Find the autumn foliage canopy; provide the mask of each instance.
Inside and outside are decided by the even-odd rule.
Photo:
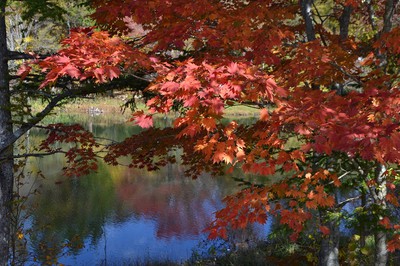
[[[385,1],[376,1],[374,18],[371,22],[367,1],[319,1],[325,3],[313,6],[313,23],[309,23],[307,14],[298,1],[217,1],[213,0],[183,1],[92,0],[98,28],[76,29],[63,41],[63,48],[55,55],[43,60],[34,60],[19,71],[23,77],[37,67],[46,75],[41,87],[56,86],[59,79],[70,78],[77,82],[105,83],[122,76],[149,74],[150,83],[145,90],[147,110],[134,111],[132,121],[147,130],[140,134],[108,147],[104,159],[111,164],[116,164],[121,156],[131,157],[131,167],[146,167],[151,170],[177,160],[169,151],[182,150],[181,160],[187,167],[187,174],[194,177],[206,171],[217,175],[240,170],[244,179],[246,174],[268,177],[269,182],[249,185],[237,194],[226,197],[226,207],[216,214],[216,219],[209,229],[211,237],[226,237],[227,228],[243,228],[251,222],[265,223],[269,215],[278,216],[280,223],[292,229],[291,239],[296,241],[308,222],[316,224],[324,235],[329,235],[331,230],[321,211],[340,212],[346,204],[359,204],[360,196],[367,195],[368,203],[360,207],[366,209],[379,206],[375,224],[376,230],[390,230],[388,249],[392,251],[400,247],[399,227],[388,211],[391,207],[399,205],[396,193],[399,178],[396,171],[400,158],[400,93],[399,89],[400,29],[393,12],[391,17],[386,16],[390,11]],[[41,146],[49,152],[55,140],[68,142],[71,138],[83,144],[70,153],[74,174],[94,168],[95,146],[90,135],[77,136],[64,132],[73,130],[53,124],[50,136]],[[247,125],[224,119],[226,109],[239,105],[251,106],[259,109],[259,116],[254,123]],[[171,128],[153,128],[154,115],[178,113]],[[359,196],[351,197],[339,192],[345,189],[353,191]],[[77,164],[76,158],[83,158],[87,164]],[[344,19],[349,10],[349,20]]]

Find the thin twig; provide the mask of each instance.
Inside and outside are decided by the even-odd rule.
[[[358,199],[361,198],[361,195],[358,196],[350,198],[347,199],[339,203],[338,202],[338,207],[341,208],[345,205],[350,202]]]
[[[350,173],[352,172],[350,171],[348,171],[346,172],[340,176],[339,175],[338,180],[340,180],[346,176]],[[329,185],[334,183],[334,181],[332,181],[328,183]]]

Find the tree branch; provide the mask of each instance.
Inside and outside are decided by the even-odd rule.
[[[368,4],[367,8],[368,12],[368,19],[370,24],[373,31],[377,31],[377,26],[374,20],[374,17],[375,15],[373,7],[372,2],[373,1],[369,0],[367,4]]]
[[[358,85],[363,86],[363,82],[362,81],[357,78],[359,77],[354,76],[347,72],[340,66],[337,63],[333,62],[329,62],[331,66],[332,66],[338,70],[347,77],[349,78],[358,84]]]
[[[321,27],[322,27],[326,19],[329,17],[326,17],[325,20],[323,18],[314,2],[312,4],[321,23]],[[321,31],[319,27],[319,32],[321,40],[324,46],[328,46],[324,36]],[[313,20],[316,25],[317,23],[315,19],[314,18]]]
[[[14,51],[7,51],[7,55],[5,59],[6,60],[10,61],[11,60],[31,59],[42,59],[46,58],[51,55],[49,54],[43,54],[39,55],[26,53],[22,52]]]
[[[349,198],[339,203],[338,204],[338,208],[342,208],[344,206],[348,203],[350,202],[358,199],[361,198],[361,195],[355,197]]]
[[[50,155],[61,153],[65,153],[64,154],[67,152],[60,150],[54,150],[54,151],[43,153],[28,153],[13,155],[12,157],[13,159],[22,158],[34,157],[41,158],[45,156]],[[4,157],[0,157],[0,161],[4,160],[5,159],[9,159],[11,158]]]
[[[0,145],[0,155],[2,154],[21,137],[29,130],[51,113],[52,110],[59,105],[59,103],[66,99],[68,99],[80,97],[95,93],[100,93],[110,91],[119,88],[130,86],[138,90],[141,90],[148,86],[148,82],[143,80],[139,80],[132,76],[130,77],[125,77],[113,80],[113,82],[102,84],[95,84],[89,83],[84,87],[76,89],[70,89],[66,90],[61,93],[54,96],[49,102],[45,108],[34,117],[30,119],[26,122],[21,124],[19,128],[13,132],[12,136],[11,136]],[[63,87],[67,87],[66,83],[62,81]]]
[[[348,171],[346,172],[340,176],[339,175],[338,180],[340,180],[352,172]],[[329,185],[334,184],[334,181],[331,181],[330,183],[329,181]]]

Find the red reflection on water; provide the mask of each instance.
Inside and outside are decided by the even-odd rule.
[[[134,170],[128,171],[124,178],[120,180],[116,186],[116,191],[118,198],[122,201],[125,210],[154,220],[157,224],[157,230],[156,235],[160,238],[183,237],[198,236],[209,224],[213,218],[213,213],[222,206],[220,200],[222,196],[214,180],[205,176],[201,177],[196,180],[189,179],[182,174],[182,169],[174,165],[170,165],[164,169],[160,170],[157,175],[145,176],[144,171]]]

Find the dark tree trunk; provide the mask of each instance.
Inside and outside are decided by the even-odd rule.
[[[11,206],[13,186],[13,161],[12,157],[13,153],[13,147],[10,146],[1,153],[1,157],[8,157],[9,159],[0,160],[0,265],[7,265],[9,247],[11,214]],[[6,58],[7,54],[6,32],[5,17],[4,18],[6,1],[5,0],[0,2],[1,11],[0,18],[0,100],[0,144],[5,142],[13,134],[12,127],[10,105],[10,94],[8,78],[8,66]]]
[[[322,223],[322,225],[326,226],[330,229],[330,234],[326,236],[323,236],[320,247],[318,265],[321,266],[339,266],[339,244],[340,238],[339,223],[338,219],[334,218]],[[327,215],[326,211],[321,211],[321,219],[322,221],[326,220]]]
[[[306,31],[307,41],[312,41],[316,39],[315,35],[315,31],[312,18],[312,11],[311,13],[312,8],[313,0],[302,0],[300,1],[301,5],[301,13],[305,22]]]
[[[378,34],[377,32],[376,39],[377,39],[381,38],[382,34],[390,32],[392,28],[393,24],[393,17],[396,9],[397,3],[398,5],[399,0],[387,0],[385,3],[385,10],[383,18],[383,25],[382,29]],[[382,53],[378,48],[376,51],[376,55],[379,60],[380,60],[380,65],[379,65],[386,73],[386,68],[388,63],[387,59],[387,55],[386,53]]]
[[[350,6],[345,6],[343,11],[339,19],[340,31],[340,38],[341,40],[345,40],[348,38],[350,19],[352,11],[352,7]]]
[[[398,0],[387,0],[385,4],[384,23],[382,31],[384,33],[390,32],[390,31],[392,28],[392,20],[396,7],[397,3],[398,5]]]

